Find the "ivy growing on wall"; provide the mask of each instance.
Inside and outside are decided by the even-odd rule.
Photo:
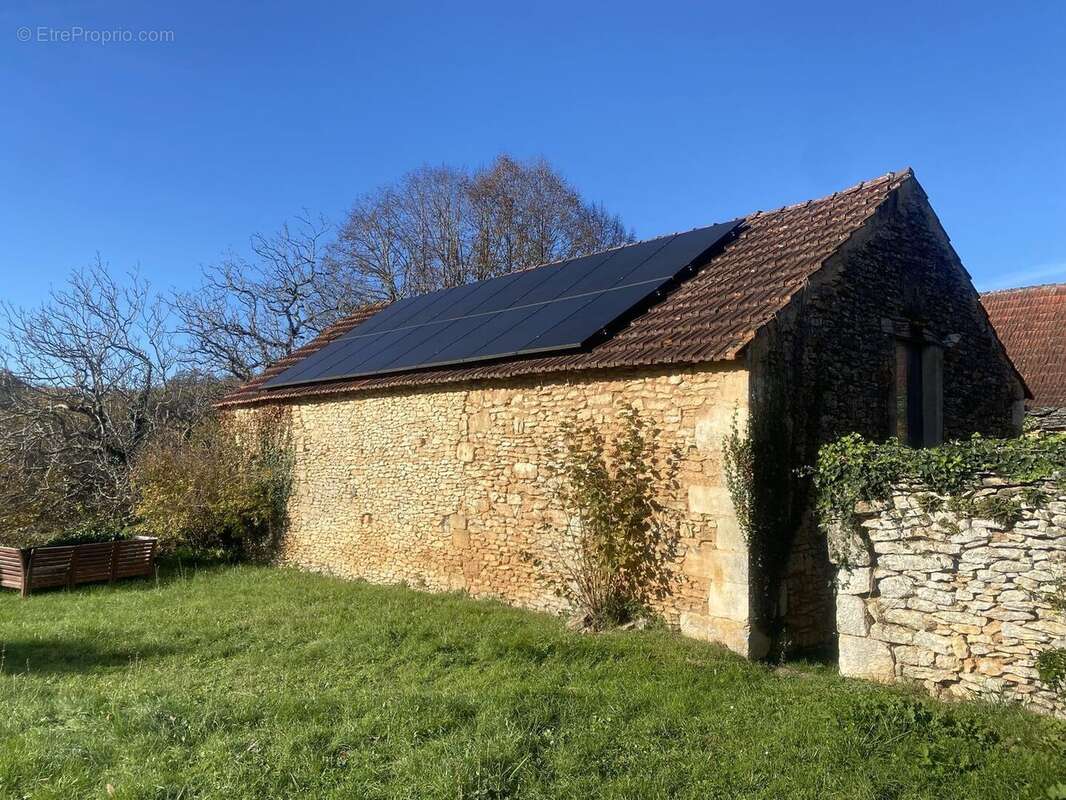
[[[754,489],[754,446],[746,424],[742,429],[738,421],[738,413],[734,411],[730,431],[725,438],[723,449],[724,470],[727,484],[739,527],[749,547],[752,543],[752,508]]]
[[[931,491],[917,495],[918,508],[928,515],[945,508],[957,516],[991,519],[1006,527],[1021,520],[1023,504],[1037,509],[1050,499],[1040,488],[1029,486],[1010,497],[995,494],[979,497],[971,496],[984,475],[991,474],[1019,483],[1053,480],[1066,492],[1066,433],[1007,439],[974,438],[927,449],[911,449],[894,440],[879,445],[856,435],[846,436],[821,448],[815,473],[818,511],[823,524],[854,526],[855,505],[861,501],[873,502],[887,500],[898,482],[918,482]],[[1061,695],[1066,694],[1066,648],[1050,648],[1039,655],[1037,665],[1042,681]],[[1066,582],[1060,582],[1051,603],[1060,611],[1066,611]],[[837,553],[837,561],[847,563],[849,553]],[[958,532],[957,523],[947,521],[946,525]],[[948,495],[946,503],[937,495]]]
[[[739,527],[747,543],[751,560],[751,580],[756,590],[753,594],[756,602],[753,616],[772,641],[775,655],[781,655],[789,646],[789,633],[785,629],[784,620],[776,604],[798,520],[795,516],[797,484],[791,453],[792,442],[786,423],[786,416],[781,393],[770,389],[751,407],[744,423],[735,412],[730,431],[723,441],[723,470]]]
[[[1063,477],[1066,473],[1066,434],[1004,439],[985,438],[977,435],[968,440],[952,442],[934,448],[912,449],[893,439],[881,444],[872,442],[855,433],[821,447],[815,472],[818,512],[823,523],[850,523],[857,502],[886,500],[891,494],[893,485],[902,481],[917,481],[937,494],[950,496],[948,508],[958,514],[985,516],[1009,525],[1020,510],[1016,501],[995,497],[971,499],[965,493],[976,488],[982,475],[992,473],[1021,483]],[[1040,499],[1034,491],[1022,498],[1027,502],[1039,504]]]
[[[1037,665],[1041,681],[1058,693],[1060,697],[1066,697],[1066,648],[1054,647],[1044,651],[1038,656]],[[1066,614],[1066,580],[1060,580],[1057,585],[1055,592],[1051,598],[1052,605],[1060,612]]]

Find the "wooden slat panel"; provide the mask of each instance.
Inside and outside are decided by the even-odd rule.
[[[110,557],[111,551],[111,547],[109,546],[101,547],[97,545],[87,545],[80,551],[82,556],[91,558]]]
[[[152,575],[157,540],[147,537],[138,537],[137,539],[113,542],[43,547],[32,550],[31,589],[48,588],[111,580],[116,578],[139,577]],[[23,589],[24,552],[16,548],[0,547],[0,587]]]
[[[41,575],[33,574],[31,584],[31,588],[35,589],[40,588],[48,588],[66,585],[67,581],[66,576],[62,574],[54,575]]]
[[[73,552],[76,545],[57,545],[59,546],[50,546],[34,548],[35,557],[39,556],[46,557],[50,555],[62,553],[68,555]],[[77,545],[79,547],[86,547],[92,545]]]
[[[49,549],[35,550],[33,555],[35,563],[56,563],[69,561],[74,551],[72,547],[61,551]]]
[[[18,589],[22,589],[23,576],[21,559],[15,564],[6,562],[0,566],[0,587]]]

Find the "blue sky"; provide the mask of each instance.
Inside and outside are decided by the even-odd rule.
[[[98,252],[117,269],[138,266],[158,287],[193,285],[201,265],[307,208],[337,220],[356,195],[423,163],[480,164],[501,151],[548,158],[587,195],[619,213],[642,237],[704,224],[817,196],[910,164],[914,168],[979,288],[1066,280],[1066,8],[1062,2],[1001,4],[949,3],[521,3],[271,3],[84,3],[15,0],[0,10],[0,262],[6,299],[33,304],[72,268],[88,264]],[[173,30],[172,43],[37,41],[77,26],[87,30]],[[31,42],[17,40],[22,26],[31,29]]]

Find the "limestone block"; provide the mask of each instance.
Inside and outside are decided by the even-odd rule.
[[[954,651],[951,638],[926,631],[917,631],[914,636],[913,641],[915,645],[942,655],[953,655]]]
[[[838,524],[833,524],[828,533],[830,545],[829,552],[832,563],[846,563],[850,566],[866,567],[871,565],[872,561],[869,549],[864,537]]]
[[[904,601],[907,608],[928,613],[933,613],[939,610],[939,606],[931,602],[914,597],[910,597]]]
[[[935,662],[935,654],[925,649],[913,646],[906,645],[896,647],[892,650],[898,663],[916,666],[932,666]]]
[[[745,409],[726,404],[717,404],[696,420],[695,429],[695,438],[697,449],[702,453],[722,451],[725,440],[732,430],[735,420],[738,431],[745,431],[747,414]]]
[[[456,457],[460,462],[467,463],[474,461],[475,453],[474,445],[470,442],[464,442],[466,441],[458,443],[456,451]]]
[[[1032,569],[1032,563],[1028,561],[1018,561],[1005,559],[992,563],[990,566],[991,571],[1004,574],[1022,574]]]
[[[897,644],[913,644],[915,632],[907,628],[897,625],[885,623],[874,623],[870,629],[870,638]]]
[[[679,619],[679,626],[682,634],[693,638],[720,643],[737,654],[750,658],[760,658],[768,652],[769,641],[764,635],[745,622],[739,622],[691,612],[681,612]]]
[[[953,605],[955,600],[954,593],[926,587],[920,587],[915,590],[915,595],[922,599],[942,606],[949,607]]]
[[[512,471],[516,478],[524,480],[535,480],[538,474],[538,468],[536,464],[522,462],[513,464]]]
[[[889,623],[900,625],[916,630],[924,629],[927,617],[925,613],[908,609],[900,608],[889,608],[882,611],[882,618]]]
[[[856,567],[850,570],[839,570],[837,581],[837,589],[839,594],[854,595],[865,595],[871,593],[873,585],[872,568],[868,567]]]
[[[849,635],[840,635],[838,644],[839,650],[838,667],[842,675],[881,682],[892,682],[895,678],[895,661],[889,646],[883,643],[869,638]]]
[[[948,556],[940,554],[914,555],[890,554],[882,557],[879,561],[880,565],[887,569],[903,572],[907,571],[916,572],[935,572],[950,569],[953,564],[952,559]]]
[[[902,576],[892,576],[881,579],[876,586],[881,596],[891,598],[905,598],[913,595],[914,584],[910,579]]]
[[[688,505],[690,513],[697,513],[722,516],[734,514],[732,503],[728,490],[724,487],[693,484],[688,486]]]
[[[1030,600],[1029,593],[1024,590],[1007,590],[1000,593],[998,598],[1000,602],[1007,603],[1013,603],[1026,602]]]
[[[468,416],[467,421],[467,426],[470,433],[485,432],[491,429],[492,423],[492,419],[490,413],[486,410],[481,410]]]
[[[962,611],[953,611],[941,610],[936,613],[936,619],[949,624],[953,626],[960,625],[976,627],[983,627],[987,620],[982,616]]]
[[[956,657],[960,659],[966,659],[970,654],[969,647],[964,636],[956,635],[951,638],[953,652]]]
[[[707,595],[707,612],[713,617],[719,617],[729,620],[747,620],[749,611],[749,595],[747,555],[720,550],[715,550],[708,556],[707,563],[709,587]]]
[[[719,550],[726,550],[738,552],[747,552],[748,546],[744,534],[735,516],[731,514],[716,518],[716,545]]]
[[[1004,662],[998,658],[976,658],[976,671],[989,676],[997,676],[1002,674],[1004,670]]]
[[[737,584],[747,587],[749,583],[749,559],[747,554],[730,551],[715,550],[708,556],[709,569],[707,576],[713,583],[728,583]]]
[[[866,610],[866,602],[863,598],[852,595],[839,595],[836,602],[836,621],[837,629],[840,634],[866,637],[869,633],[869,622]]]
[[[1002,626],[1001,633],[1004,639],[1011,639],[1023,641],[1040,642],[1049,642],[1052,638],[1049,634],[1024,626],[1015,624],[1011,622],[1004,622]]]

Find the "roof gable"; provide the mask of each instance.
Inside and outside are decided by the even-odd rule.
[[[1066,407],[1066,284],[1052,284],[991,292],[981,295],[981,301],[998,335],[1013,362],[1024,378],[1033,396],[1031,405],[1035,407]]]
[[[906,170],[871,180],[824,198],[745,217],[734,239],[694,276],[684,281],[671,294],[604,342],[581,352],[503,360],[486,364],[455,366],[267,390],[263,384],[289,367],[365,321],[381,307],[368,308],[342,320],[313,341],[225,397],[219,405],[223,407],[308,397],[317,397],[395,387],[431,385],[536,374],[608,368],[713,362],[735,358],[755,335],[805,285],[809,277],[850,238],[903,182],[914,179],[912,171]]]

